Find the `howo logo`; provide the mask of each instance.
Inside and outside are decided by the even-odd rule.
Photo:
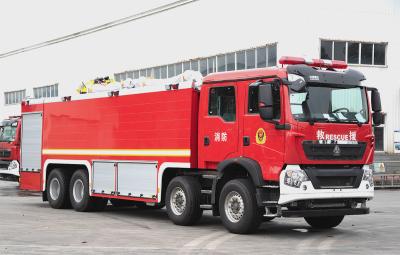
[[[340,156],[341,152],[339,145],[335,145],[333,151],[333,155],[336,156]]]

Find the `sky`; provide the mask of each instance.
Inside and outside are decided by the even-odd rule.
[[[326,35],[329,36],[329,27],[342,23],[351,26],[363,21],[339,22],[344,16],[350,19],[355,11],[367,15],[378,14],[382,16],[393,15],[399,8],[399,0],[343,0],[329,1],[307,0],[300,1],[290,0],[271,1],[261,0],[201,0],[192,4],[154,16],[59,44],[9,57],[0,60],[0,75],[7,84],[14,84],[15,88],[24,87],[27,82],[32,86],[40,86],[60,82],[75,84],[81,81],[104,75],[111,75],[117,72],[171,63],[191,58],[210,55],[260,45],[267,42],[274,42],[278,40],[274,37],[282,22],[293,24],[293,29],[287,33],[293,33],[293,38],[300,38],[305,30],[312,30],[315,23],[326,24]],[[124,17],[162,5],[173,2],[173,0],[84,0],[55,1],[51,0],[16,0],[10,1],[0,0],[0,53],[31,45]],[[244,12],[254,14],[254,25],[243,28],[242,16]],[[371,25],[371,37],[380,31]],[[259,25],[267,19],[267,26]]]
[[[1,36],[0,45],[0,52],[11,50],[71,33],[90,27],[108,22],[112,20],[127,16],[165,4],[172,2],[174,0],[115,0],[111,1],[103,0],[70,0],[66,1],[42,0],[14,0],[12,1],[0,0],[0,8],[3,12],[0,16],[0,32]],[[274,1],[256,0],[243,1],[243,4],[250,5],[254,2],[258,2],[262,1],[266,3],[266,7],[276,7],[277,12],[287,12],[288,8],[296,11],[301,17],[301,6],[312,6],[317,12],[322,11],[330,11],[335,17],[339,17],[346,9],[351,12],[356,9],[362,12],[371,12],[390,13],[396,9],[398,10],[400,6],[400,0],[347,0],[325,1],[329,4],[318,4],[322,1],[314,0],[305,0],[301,1],[289,0]],[[215,8],[221,7],[225,10],[229,11],[232,6],[227,8],[226,3],[229,1],[214,0]],[[199,0],[204,2],[209,0]],[[333,11],[341,11],[336,13]]]

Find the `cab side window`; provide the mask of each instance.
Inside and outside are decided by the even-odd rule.
[[[210,88],[209,93],[209,105],[208,112],[209,116],[220,116],[224,120],[228,122],[232,122],[236,120],[236,111],[235,88],[232,86],[228,86],[226,87],[220,87]]]

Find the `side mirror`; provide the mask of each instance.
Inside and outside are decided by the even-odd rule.
[[[384,124],[385,124],[385,117],[384,113],[380,112],[382,111],[377,111],[372,114],[373,122],[374,125],[377,126]]]
[[[273,101],[272,84],[261,84],[258,89],[259,89],[258,93],[259,111],[260,117],[264,120],[271,120],[274,118]]]
[[[373,90],[371,93],[371,102],[372,110],[375,112],[380,112],[382,110],[381,105],[381,103],[380,94],[378,90]]]

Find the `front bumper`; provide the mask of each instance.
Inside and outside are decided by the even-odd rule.
[[[374,188],[369,185],[368,181],[362,180],[358,188],[350,188],[342,189],[338,188],[334,189],[315,189],[311,182],[312,181],[306,181],[301,184],[300,188],[297,188],[289,186],[284,183],[284,177],[288,169],[287,168],[281,172],[280,179],[280,195],[278,203],[280,205],[285,205],[293,202],[305,200],[328,199],[364,199],[369,200],[374,197]],[[292,167],[298,167],[297,165]]]
[[[369,208],[340,208],[338,209],[323,209],[301,210],[282,210],[281,212],[281,216],[284,217],[319,217],[323,216],[326,217],[333,216],[352,215],[356,215],[369,214]]]

